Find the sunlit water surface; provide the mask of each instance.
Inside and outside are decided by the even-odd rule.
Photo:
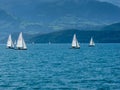
[[[50,44],[52,45],[44,44],[30,44],[32,45],[27,45],[28,49],[29,50],[16,50],[6,49],[6,45],[0,45],[0,90],[120,90],[120,44],[98,44],[97,43],[95,47],[88,47],[88,44],[81,44],[81,48],[79,49],[70,49],[72,45],[68,44]]]

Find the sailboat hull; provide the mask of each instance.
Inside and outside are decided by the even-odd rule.
[[[14,49],[17,50],[28,50],[26,49]]]
[[[27,48],[17,48],[14,50],[27,50]]]
[[[89,45],[89,47],[95,47],[95,45]]]
[[[7,47],[7,49],[14,49],[14,47]]]
[[[72,49],[80,49],[80,47],[72,47]]]

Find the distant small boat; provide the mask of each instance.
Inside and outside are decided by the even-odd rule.
[[[33,41],[32,44],[35,44]]]
[[[50,40],[49,42],[49,46],[51,44]]]
[[[11,33],[8,38],[7,44],[7,48],[13,49],[14,47],[14,45],[12,40]]]
[[[26,46],[22,33],[22,31],[19,35],[16,46],[17,51],[18,50],[27,50],[27,46]]]
[[[79,43],[76,37],[76,34],[74,34],[72,42],[72,48],[74,48],[79,49],[80,47]]]
[[[92,37],[91,36],[90,44],[89,42],[89,47],[94,47],[95,45],[95,44]]]

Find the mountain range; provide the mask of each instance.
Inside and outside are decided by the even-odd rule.
[[[44,33],[40,34],[42,33],[33,34],[23,33],[24,38],[27,43],[46,43],[50,42],[55,43],[71,43],[71,41],[73,37],[73,36],[76,32],[78,38],[80,41],[80,42],[84,43],[88,43],[89,39],[92,37],[94,37],[95,41],[95,42],[100,43],[120,43],[120,23],[117,23],[113,24],[106,26],[99,30],[80,30],[74,29],[62,30],[48,33]],[[14,32],[13,34],[12,32],[12,37],[13,41],[17,40],[19,33],[20,32]],[[6,43],[8,36],[6,37],[0,41],[2,42],[0,43]]]
[[[6,39],[5,38],[9,35],[7,34],[18,32],[22,32],[26,33],[26,36],[36,36],[40,34],[41,36],[43,33],[43,36],[48,34],[49,33],[54,32],[73,30],[94,31],[107,30],[107,31],[112,29],[113,31],[116,30],[117,28],[117,32],[119,28],[120,16],[120,7],[108,2],[102,2],[99,0],[54,0],[25,0],[15,1],[17,0],[6,1],[4,0],[3,3],[0,3],[0,36],[1,36],[0,40]],[[118,23],[117,27],[116,25],[116,23]],[[111,27],[111,24],[114,25]],[[113,28],[111,28],[115,26],[113,30]],[[28,43],[30,38],[28,39]]]
[[[120,30],[114,30],[114,25],[109,25],[109,26],[105,27],[102,29],[98,31],[94,30],[80,30],[74,29],[62,30],[54,32],[42,34],[29,34],[25,33],[23,34],[24,38],[27,43],[49,43],[47,42],[56,43],[71,43],[72,39],[74,34],[78,34],[77,35],[78,40],[82,43],[89,43],[90,38],[93,37],[96,43],[120,43]],[[12,35],[13,41],[17,40],[18,36],[18,33],[13,33]],[[5,43],[6,43],[8,37],[7,37],[0,42]],[[110,29],[108,31],[107,27]]]
[[[120,31],[103,31],[105,30],[101,31],[84,31],[72,29],[73,30],[66,30],[54,32],[46,34],[38,35],[34,37],[33,37],[29,40],[30,42],[28,43],[33,43],[31,42],[38,43],[49,43],[47,42],[56,43],[71,43],[72,39],[74,34],[76,33],[77,37],[79,41],[79,42],[84,43],[89,43],[90,38],[93,37],[96,43],[120,43]]]
[[[6,5],[6,7],[1,4],[0,15],[0,28],[1,32],[17,32],[21,31],[29,33],[43,33],[56,31],[61,30],[70,29],[74,28],[75,29],[88,29],[93,30],[91,29],[98,30],[100,26],[101,27],[105,25],[111,24],[113,23],[120,22],[120,7],[119,7],[107,2],[102,2],[95,0],[52,0],[51,1],[47,0],[44,1],[40,0],[21,0],[19,1],[14,0],[10,1],[4,1]]]
[[[120,31],[120,23],[113,23],[115,24],[108,25],[103,28],[102,29],[102,30],[115,31]]]
[[[120,0],[100,0],[98,1],[108,2],[116,5],[120,7]]]

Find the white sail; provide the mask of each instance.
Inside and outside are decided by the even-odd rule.
[[[80,47],[79,42],[77,40],[76,45],[78,47]]]
[[[95,44],[92,37],[91,38],[89,46],[95,46]]]
[[[16,44],[17,49],[27,49],[25,42],[22,35],[22,31],[19,35],[17,42],[17,46]]]
[[[26,49],[27,49],[26,44],[23,38],[23,48]]]
[[[14,46],[11,35],[9,35],[7,43],[7,48],[14,48]]]
[[[72,47],[76,47],[76,34],[74,34],[72,42]]]
[[[72,47],[75,48],[80,48],[80,46],[78,41],[76,37],[76,34],[74,34],[72,42]]]

